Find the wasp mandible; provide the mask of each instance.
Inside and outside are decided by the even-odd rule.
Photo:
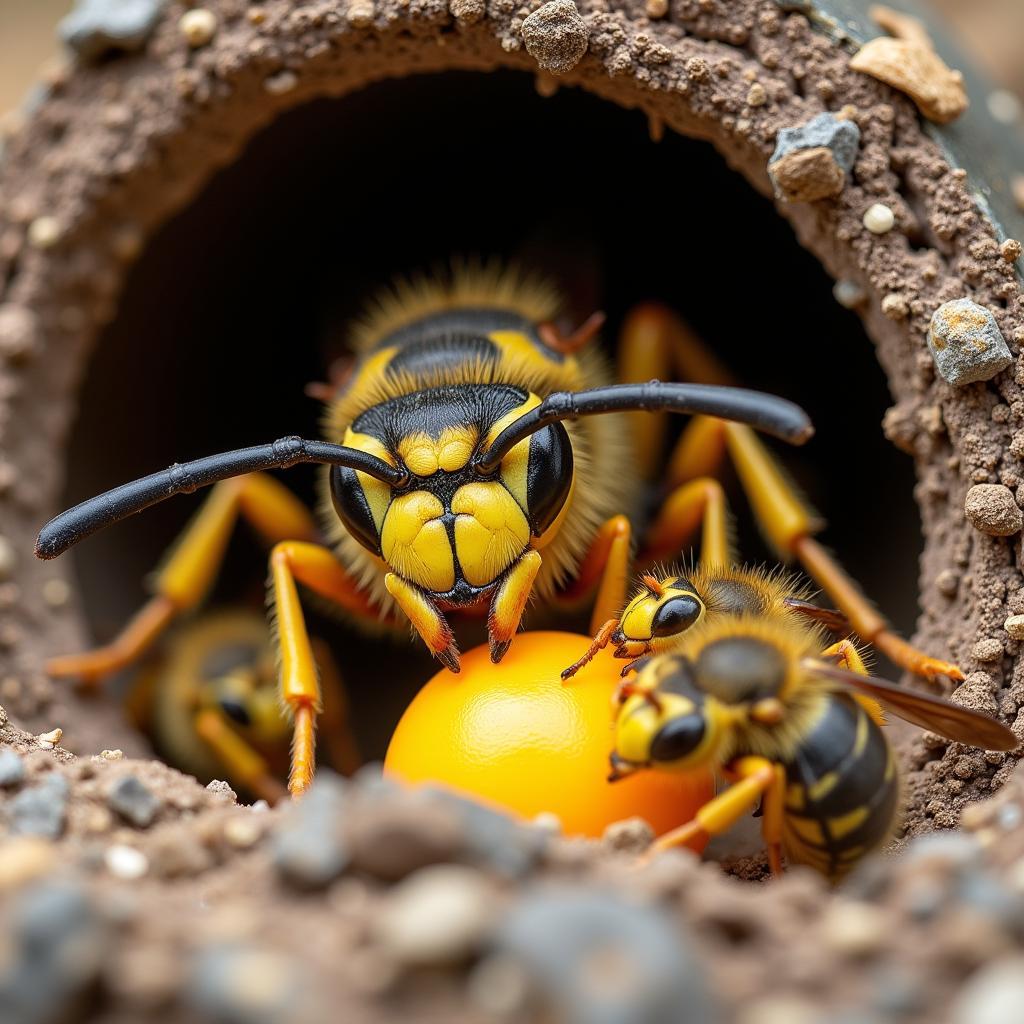
[[[299,600],[300,584],[372,626],[404,614],[433,654],[454,672],[460,663],[447,612],[485,608],[492,660],[499,661],[517,632],[530,593],[544,600],[573,599],[597,587],[595,615],[606,619],[623,604],[632,528],[622,511],[637,488],[645,450],[630,451],[628,429],[610,413],[672,411],[741,421],[793,443],[803,443],[813,432],[806,414],[788,401],[745,389],[659,382],[614,384],[593,345],[601,320],[595,316],[570,335],[557,329],[561,306],[555,291],[535,279],[496,266],[457,273],[445,283],[400,283],[352,333],[357,360],[328,407],[325,442],[294,437],[184,463],[109,491],[57,516],[40,531],[36,554],[52,559],[86,536],[171,496],[217,485],[155,579],[155,595],[110,647],[53,663],[57,675],[99,676],[132,660],[175,616],[199,603],[217,573],[230,532],[241,514],[272,543],[270,588],[280,641],[282,698],[294,717],[293,793],[305,789],[312,774],[314,721],[321,702],[315,664]],[[307,462],[323,464],[321,527],[282,485],[263,473]],[[628,335],[622,341],[628,351],[639,343]]]

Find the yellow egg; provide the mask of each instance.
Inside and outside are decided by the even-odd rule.
[[[612,697],[619,682],[622,663],[604,652],[567,684],[562,683],[559,672],[582,655],[590,640],[568,633],[530,632],[518,635],[500,665],[491,664],[486,646],[463,654],[460,674],[439,671],[416,696],[397,726],[386,755],[384,771],[403,782],[438,784],[530,819],[545,811],[557,815],[566,834],[599,837],[609,823],[635,816],[645,818],[658,835],[690,820],[698,808],[713,796],[713,781],[709,773],[686,776],[644,771],[614,784],[607,782],[608,756],[612,746]]]

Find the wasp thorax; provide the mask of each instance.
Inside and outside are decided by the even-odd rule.
[[[783,688],[788,668],[786,655],[776,645],[760,638],[748,636],[734,636],[714,641],[703,648],[694,663],[694,672],[697,684],[702,690],[729,704],[749,703],[778,695]]]
[[[540,402],[536,396],[517,388],[490,384],[432,388],[384,402],[359,415],[346,432],[344,444],[371,453],[408,473],[408,483],[397,489],[358,471],[340,467],[331,468],[331,491],[335,509],[351,535],[386,562],[392,571],[432,594],[456,604],[470,603],[495,583],[532,546],[542,546],[566,502],[572,483],[573,463],[571,443],[562,424],[548,425],[514,446],[494,473],[480,475],[473,461],[509,423]]]

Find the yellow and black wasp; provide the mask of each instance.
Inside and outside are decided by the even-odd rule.
[[[613,645],[617,657],[634,659],[672,649],[688,629],[720,613],[792,612],[799,618],[819,622],[840,635],[856,634],[904,669],[933,681],[940,676],[963,680],[959,666],[920,651],[894,633],[888,623],[814,536],[824,525],[808,506],[766,447],[747,425],[699,415],[687,426],[672,456],[668,476],[675,486],[652,523],[638,562],[656,566],[641,575],[636,592],[622,610],[599,623],[591,649],[562,675],[568,679],[607,645]],[[736,566],[731,543],[727,502],[722,484],[714,477],[729,456],[763,532],[783,562],[797,560],[839,610],[823,609],[810,602],[812,591],[792,575]],[[647,305],[633,315],[642,319],[645,331],[679,335],[683,327],[664,309]],[[654,564],[675,556],[698,529],[702,529],[700,561],[692,568],[664,569]],[[729,378],[706,354],[698,371],[715,382]]]
[[[610,777],[615,780],[645,767],[672,771],[717,770],[731,785],[701,808],[690,822],[658,839],[655,852],[725,831],[760,804],[763,812],[762,829],[772,871],[779,872],[783,852],[789,862],[808,865],[836,880],[892,834],[901,802],[896,757],[882,730],[880,705],[894,714],[952,740],[990,750],[1012,750],[1020,741],[1000,722],[945,701],[867,675],[858,651],[849,640],[828,647],[822,628],[786,614],[763,615],[722,614],[688,633],[673,652],[654,656],[621,688]]]
[[[292,792],[302,792],[312,776],[314,723],[321,702],[316,668],[298,595],[299,584],[373,627],[406,617],[436,657],[455,672],[460,664],[447,612],[486,610],[492,659],[499,660],[514,637],[531,592],[548,601],[577,599],[596,587],[595,617],[607,618],[624,602],[630,552],[628,508],[650,456],[649,431],[631,452],[628,427],[609,413],[674,411],[740,420],[797,444],[813,432],[806,415],[791,402],[743,389],[657,382],[615,384],[592,344],[601,319],[597,317],[569,336],[559,330],[560,303],[553,289],[515,272],[487,268],[457,273],[446,284],[400,284],[351,335],[357,361],[327,407],[325,442],[295,437],[180,464],[89,500],[54,518],[39,534],[36,554],[51,559],[91,533],[174,495],[217,484],[155,579],[155,595],[110,647],[50,663],[52,674],[96,678],[131,661],[175,616],[198,605],[217,572],[237,516],[248,518],[272,544],[270,598],[279,637],[281,697],[294,718]],[[283,486],[263,472],[306,462],[324,464],[321,526]],[[625,380],[647,380],[651,339],[626,330],[621,361]]]

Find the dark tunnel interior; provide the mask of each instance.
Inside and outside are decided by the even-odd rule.
[[[542,99],[529,76],[503,71],[486,75],[455,73],[380,84],[343,99],[315,101],[278,119],[151,240],[130,276],[116,319],[102,335],[89,365],[70,445],[66,499],[70,503],[171,463],[292,434],[316,437],[321,408],[303,391],[344,348],[345,326],[369,292],[398,273],[445,263],[453,253],[512,257],[553,274],[567,290],[581,319],[599,305],[610,317],[605,342],[611,353],[617,327],[633,303],[654,297],[675,307],[745,384],[780,393],[804,405],[818,426],[808,448],[783,452],[788,470],[829,524],[823,537],[905,636],[914,629],[920,526],[913,500],[913,463],[884,439],[879,422],[891,398],[871,344],[856,316],[834,302],[831,280],[770,205],[727,166],[708,144],[670,134],[652,143],[645,117],[572,89]],[[167,502],[80,545],[73,558],[96,639],[108,640],[144,598],[143,580],[200,502],[194,495]],[[313,614],[313,630],[331,639],[352,695],[356,722],[366,753],[380,757],[402,708],[435,667],[418,647],[365,640],[352,629]],[[232,545],[225,573],[212,601],[260,601],[266,562],[260,547],[243,526]],[[770,558],[734,486],[740,548],[749,561]],[[303,497],[312,498],[315,470],[299,466],[283,477]]]

